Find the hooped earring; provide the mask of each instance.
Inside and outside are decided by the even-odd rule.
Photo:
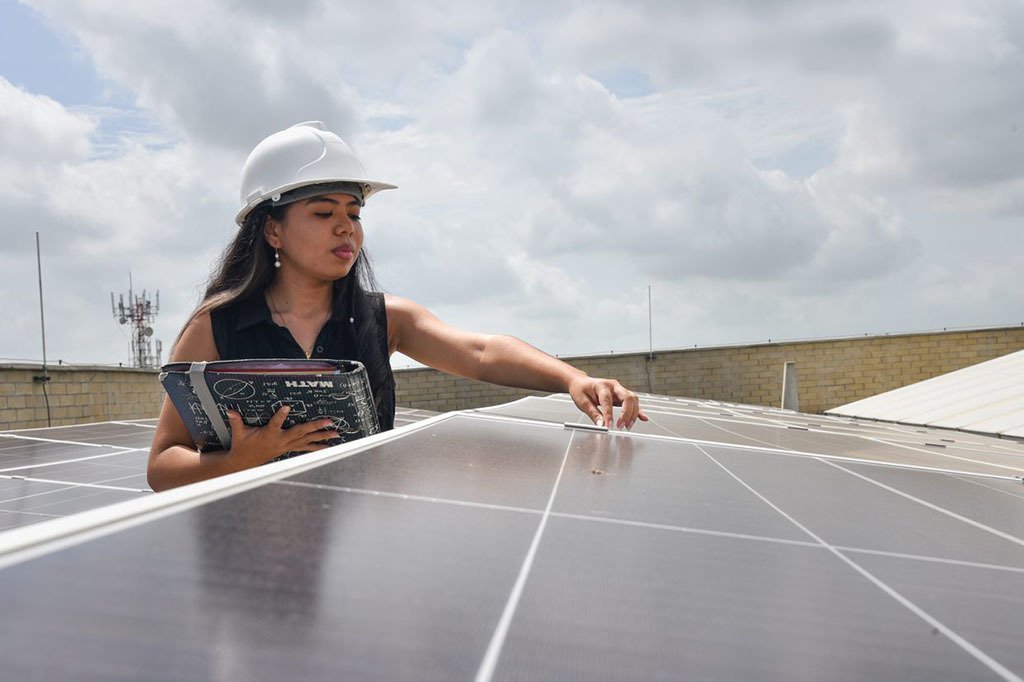
[[[279,256],[279,250],[275,248],[275,258],[274,267],[276,268],[280,268],[281,264]]]

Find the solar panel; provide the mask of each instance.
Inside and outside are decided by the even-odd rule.
[[[564,396],[433,417],[397,431],[215,480],[0,534],[0,670],[10,679],[457,679],[891,679],[1020,680],[1024,670],[1024,539],[1024,486],[1005,462],[1023,455],[1013,447],[988,452],[985,439],[972,436],[970,467],[916,443],[944,434],[720,403],[647,398],[653,422],[630,433],[582,431],[562,423],[581,419]],[[845,439],[865,439],[860,449]]]
[[[0,530],[26,525],[83,511],[150,494],[146,473],[148,455],[156,423],[154,418],[0,432]],[[396,411],[396,426],[407,425],[436,414],[429,411],[399,407]]]
[[[111,422],[72,426],[0,432],[0,528],[18,527],[143,496],[150,493],[145,480],[145,468],[155,420],[143,420],[136,422]]]

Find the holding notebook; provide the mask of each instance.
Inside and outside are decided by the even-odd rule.
[[[290,407],[283,428],[318,419],[330,419],[333,425],[324,432],[324,444],[334,445],[376,433],[380,430],[365,369],[359,362],[335,360],[270,359],[171,363],[162,368],[160,379],[172,403],[188,429],[197,450],[201,452],[230,449],[231,433],[228,418],[229,409],[239,413],[247,426],[265,426],[282,407]]]

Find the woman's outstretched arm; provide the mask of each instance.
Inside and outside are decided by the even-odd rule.
[[[622,406],[622,411],[614,427],[630,428],[637,418],[647,422],[647,416],[641,412],[637,396],[614,379],[594,378],[512,336],[481,334],[460,330],[444,323],[422,306],[408,299],[386,296],[390,347],[419,362],[452,374],[506,386],[536,390],[568,393],[579,408],[596,423],[612,428],[612,406]]]

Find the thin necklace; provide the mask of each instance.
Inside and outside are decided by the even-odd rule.
[[[269,288],[268,287],[267,292],[273,313],[277,316],[283,327],[288,328],[287,322],[282,314],[278,309],[276,305],[276,302]],[[315,337],[313,341],[309,346],[308,350],[300,345],[300,349],[304,354],[307,359],[310,359],[314,347],[316,343]],[[330,313],[330,309],[323,317],[320,326],[325,322]]]

